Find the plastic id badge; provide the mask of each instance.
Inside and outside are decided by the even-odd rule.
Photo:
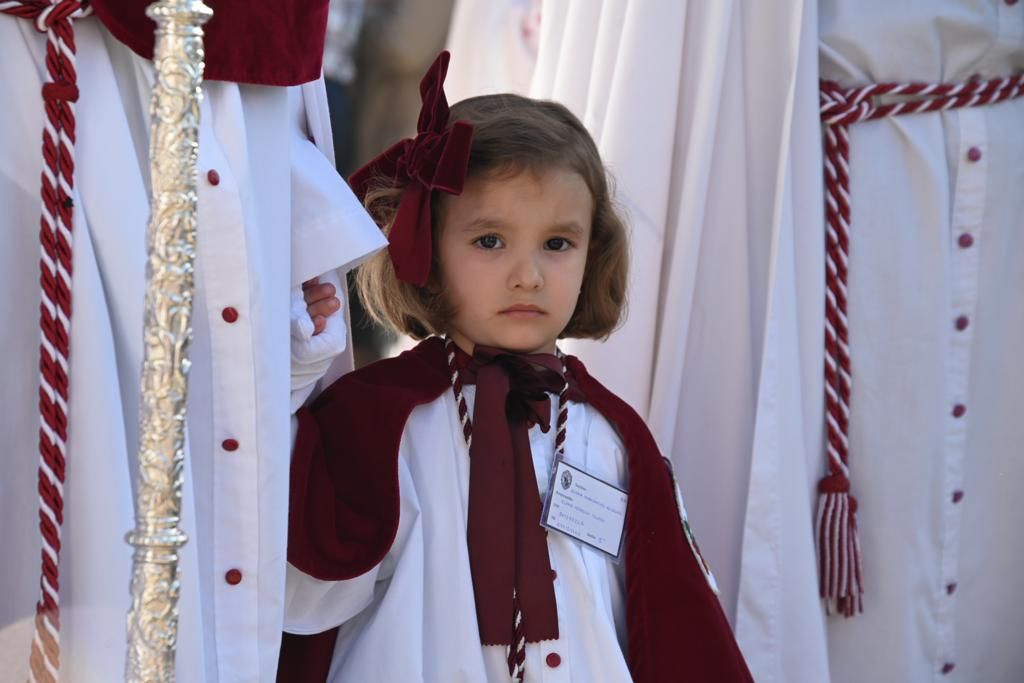
[[[627,492],[561,460],[556,460],[541,519],[541,525],[549,529],[556,530],[600,551],[617,561],[620,557],[624,539],[624,527],[628,496]]]

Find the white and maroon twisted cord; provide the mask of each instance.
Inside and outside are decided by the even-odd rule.
[[[834,82],[822,81],[820,91],[820,112],[824,126],[847,126],[860,121],[871,120],[906,114],[920,113],[987,105],[1014,98],[1024,94],[1024,73],[1012,76],[997,78],[986,81],[974,80],[956,84],[898,83],[871,84],[858,88],[844,89]],[[879,105],[874,99],[881,96],[899,96],[899,101]]]
[[[566,379],[559,394],[559,407],[556,425],[556,433],[554,455],[556,461],[564,459],[568,416],[568,403],[569,383]],[[556,349],[556,354],[563,364],[563,375],[567,375],[568,371],[566,367],[564,355],[560,349]]]
[[[508,647],[506,656],[510,675],[513,681],[520,683],[524,680],[526,639],[521,608],[514,588],[513,597],[514,620],[512,644]],[[472,424],[459,372],[455,362],[456,346],[450,338],[446,338],[445,343],[450,374],[450,379],[467,447],[471,449],[472,437]],[[559,460],[564,458],[568,411],[568,382],[565,382],[559,396],[559,406],[556,430],[555,451],[554,459]],[[562,359],[564,369],[564,358],[559,351],[558,356]]]
[[[847,285],[851,218],[848,126],[857,122],[901,115],[987,105],[1021,96],[1024,92],[1024,74],[1011,77],[955,84],[893,83],[874,84],[852,89],[844,89],[834,82],[822,81],[820,89],[820,109],[825,141],[826,233],[825,391],[828,473],[819,484],[820,497],[816,521],[820,590],[828,608],[849,616],[863,610],[862,564],[856,517],[857,501],[850,493],[848,439],[852,378],[847,315]],[[880,96],[898,96],[899,101],[879,105],[875,99]]]
[[[40,239],[41,326],[39,407],[40,415],[38,490],[39,494],[39,520],[42,539],[40,597],[36,610],[35,630],[30,659],[30,681],[57,682],[60,674],[60,641],[59,560],[63,514],[63,489],[67,451],[68,404],[72,268],[75,118],[73,104],[78,98],[73,21],[92,13],[87,3],[77,0],[0,0],[0,12],[33,21],[36,29],[47,36],[47,79],[42,88],[46,117],[43,128]]]

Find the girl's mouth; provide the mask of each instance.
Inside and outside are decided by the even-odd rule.
[[[531,318],[546,315],[546,311],[537,306],[528,304],[518,304],[499,311],[499,314],[520,318]]]

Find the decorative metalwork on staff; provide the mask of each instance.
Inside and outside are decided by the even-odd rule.
[[[151,103],[150,165],[152,190],[150,220],[147,235],[148,258],[144,321],[144,359],[141,384],[139,471],[136,492],[135,528],[126,539],[134,547],[131,589],[132,603],[128,618],[127,681],[173,681],[178,617],[178,549],[188,540],[179,527],[184,466],[185,421],[197,214],[196,177],[202,76],[204,67],[203,26],[213,12],[199,0],[163,0],[148,7],[146,14],[157,23],[154,57],[156,76]]]

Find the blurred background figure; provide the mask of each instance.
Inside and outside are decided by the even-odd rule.
[[[355,124],[353,87],[356,75],[356,52],[365,14],[366,0],[330,0],[323,65],[333,136],[336,166],[339,172],[346,176],[353,170]]]
[[[444,46],[454,0],[331,0],[325,59],[325,74],[327,78],[339,172],[346,176],[373,156],[400,139],[414,135],[420,103],[418,85],[422,75]],[[355,366],[359,367],[395,353],[399,341],[391,332],[372,323],[368,318],[350,278],[350,305]]]
[[[414,135],[420,103],[418,85],[422,75],[444,46],[454,0],[375,0],[368,3],[359,47],[357,84],[358,106],[356,117],[357,137],[355,166],[361,165],[385,148],[402,138]]]
[[[371,0],[369,9],[366,0],[330,0],[323,68],[331,122],[336,168],[345,178],[361,163],[356,155],[357,129],[363,131],[357,124],[364,99],[356,95],[360,40],[366,22],[368,8],[372,20],[378,20],[388,3]],[[360,367],[382,357],[395,339],[388,330],[371,323],[366,314],[355,287],[349,285],[348,309],[353,337],[353,359],[355,367]],[[410,125],[415,126],[415,119]]]

